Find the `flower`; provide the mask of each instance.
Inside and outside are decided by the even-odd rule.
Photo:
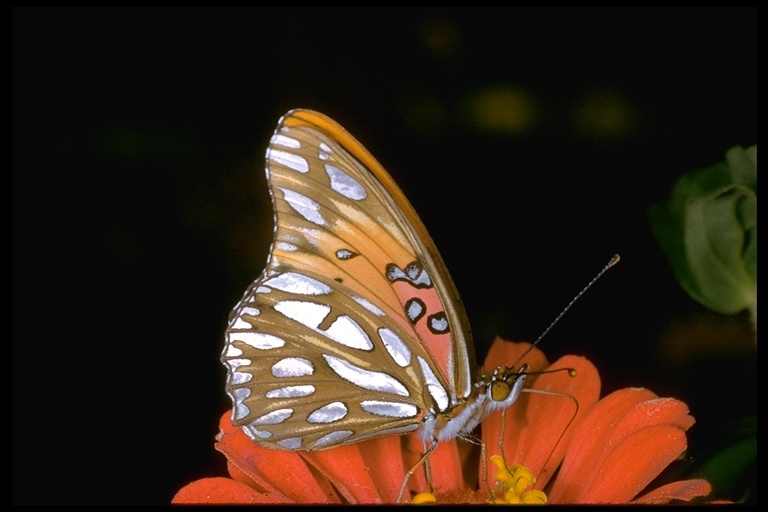
[[[687,448],[686,431],[695,422],[684,403],[671,398],[660,398],[645,388],[625,388],[600,399],[600,379],[596,369],[585,357],[565,356],[550,366],[542,352],[535,348],[524,357],[532,374],[526,378],[527,393],[502,414],[495,414],[483,421],[481,437],[487,457],[481,457],[476,445],[459,440],[442,442],[428,460],[435,494],[420,494],[415,501],[436,501],[440,503],[530,502],[569,503],[667,503],[674,500],[688,500],[710,493],[710,485],[702,479],[679,481],[649,490],[648,485]],[[223,414],[215,448],[227,457],[230,477],[202,478],[180,489],[172,503],[395,503],[407,470],[413,466],[424,450],[416,435],[383,437],[318,452],[279,451],[259,446],[230,422],[230,413]],[[494,341],[483,368],[487,371],[515,361],[531,344]],[[408,491],[415,493],[429,488],[421,466],[408,481]]]

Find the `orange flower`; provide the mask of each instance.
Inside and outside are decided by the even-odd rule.
[[[576,369],[575,377],[564,371],[528,377],[525,387],[535,392],[525,393],[504,413],[504,432],[501,436],[501,414],[494,414],[481,424],[488,461],[483,461],[474,445],[458,440],[442,443],[429,459],[431,479],[437,494],[425,496],[441,503],[536,502],[543,498],[550,503],[667,503],[673,500],[689,500],[710,493],[710,485],[704,480],[680,481],[651,490],[645,489],[651,481],[686,449],[686,431],[694,422],[685,404],[672,398],[659,398],[647,389],[633,388],[621,389],[600,400],[600,380],[596,368],[583,357],[566,356],[549,366],[542,352],[535,348],[525,358],[532,372],[562,368]],[[273,450],[258,446],[238,428],[231,425],[229,411],[222,417],[215,447],[227,457],[230,478],[216,477],[194,481],[180,490],[173,499],[173,503],[394,503],[406,473],[424,450],[416,436],[389,436],[317,452],[296,452]],[[530,344],[505,342],[497,338],[486,359],[485,370],[515,361]],[[428,489],[422,467],[409,480],[408,489],[413,493]]]

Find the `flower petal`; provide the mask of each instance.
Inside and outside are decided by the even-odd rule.
[[[605,456],[603,450],[614,421],[637,403],[657,396],[646,389],[627,388],[613,393],[603,398],[582,416],[574,426],[568,446],[568,451],[551,490],[549,494],[550,502],[561,503],[576,503],[575,499],[587,485],[589,479]]]
[[[476,480],[476,473],[470,472],[470,476],[465,476],[465,470],[463,462],[465,452],[460,451],[460,444],[464,445],[469,444],[461,440],[452,440],[439,443],[435,450],[428,459],[434,493],[448,493],[455,490],[470,487],[474,488]],[[410,470],[423,454],[425,449],[424,444],[416,434],[408,436],[405,440],[406,446],[404,453],[406,461],[406,470]],[[415,472],[410,479],[408,490],[416,492],[425,492],[429,490],[424,470],[426,465],[422,464]],[[408,500],[411,496],[406,495],[404,499]]]
[[[595,473],[591,483],[577,499],[578,503],[627,503],[641,492],[656,476],[685,450],[687,443],[685,433],[676,427],[664,426],[653,426],[644,428],[630,436],[613,448]]]
[[[330,481],[346,501],[353,504],[364,504],[394,502],[397,495],[392,496],[392,487],[386,489],[388,496],[384,499],[370,474],[377,471],[376,465],[379,461],[370,461],[375,467],[370,467],[361,454],[361,445],[374,445],[373,450],[377,451],[375,445],[382,444],[382,438],[351,444],[338,446],[332,449],[302,453],[304,458],[317,470]],[[399,451],[399,442],[397,448],[396,455]],[[390,458],[394,458],[390,452]]]
[[[571,355],[563,357],[548,367],[546,371],[571,368],[577,371],[573,377],[566,371],[543,374],[536,381],[532,388],[527,414],[529,430],[534,437],[530,443],[526,455],[528,462],[523,462],[538,478],[534,489],[543,489],[562,461],[568,449],[569,441],[580,418],[584,417],[600,398],[601,381],[597,370],[592,363],[585,358]]]
[[[685,403],[669,398],[661,399],[647,389],[627,388],[610,394],[595,405],[575,426],[565,459],[549,496],[552,503],[599,502],[626,502],[634,497],[673,460],[687,447],[685,432],[694,422]]]
[[[327,479],[319,476],[309,467],[298,452],[269,449],[259,445],[252,440],[238,427],[232,426],[228,412],[221,418],[220,425],[221,430],[215,448],[227,457],[230,474],[234,479],[251,486],[258,491],[274,494],[290,502],[301,503],[339,503],[340,499]]]
[[[633,501],[634,504],[666,504],[673,500],[680,500],[689,501],[697,497],[705,496],[711,493],[711,486],[706,480],[700,479],[693,479],[691,480],[677,481],[658,488]]]
[[[245,484],[229,478],[219,477],[199,479],[181,488],[172,499],[172,504],[232,504],[287,503],[284,499],[277,495],[259,492]]]
[[[523,362],[528,364],[531,371],[539,371],[545,368],[549,364],[543,352],[537,348],[532,349],[525,357],[524,361],[519,361],[519,359],[530,346],[532,344],[525,342],[513,342],[497,337],[492,344],[487,355],[482,369],[487,373],[491,372],[496,368],[503,365],[509,366],[518,365]]]

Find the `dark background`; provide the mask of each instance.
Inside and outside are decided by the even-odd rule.
[[[540,345],[552,360],[567,353],[587,355],[601,371],[605,392],[636,385],[687,401],[698,423],[690,430],[691,456],[718,427],[756,411],[756,346],[745,315],[720,316],[695,303],[681,290],[649,228],[647,207],[664,198],[680,174],[721,161],[727,148],[756,144],[756,8],[622,9],[130,9],[13,9],[12,16],[12,502],[22,504],[164,504],[191,479],[225,474],[224,457],[212,450],[219,417],[229,406],[223,390],[224,370],[218,361],[228,312],[264,266],[273,227],[262,156],[279,116],[293,107],[313,108],[332,116],[363,142],[396,179],[428,227],[459,288],[472,323],[480,360],[496,333],[517,341],[534,339],[615,252],[623,258],[559,323]]]

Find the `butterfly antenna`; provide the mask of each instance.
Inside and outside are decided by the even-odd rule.
[[[542,333],[516,361],[520,362],[546,335],[574,304],[606,271],[618,263],[620,259],[619,254],[614,254],[608,262],[588,284],[579,292]]]

